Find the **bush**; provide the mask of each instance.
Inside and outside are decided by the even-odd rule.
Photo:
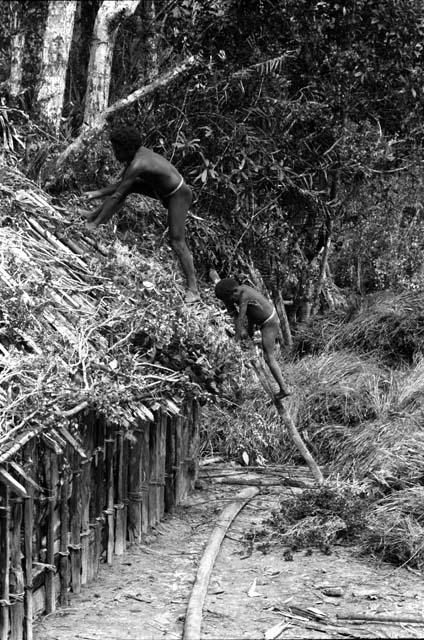
[[[329,546],[336,541],[343,543],[350,543],[359,539],[365,525],[369,500],[365,497],[360,486],[338,482],[333,484],[328,483],[318,488],[304,490],[301,494],[289,498],[285,498],[281,501],[280,510],[273,513],[271,518],[265,522],[265,528],[258,534],[263,538],[267,537],[269,541],[276,540],[283,545],[288,546],[293,550],[314,547],[329,553]]]

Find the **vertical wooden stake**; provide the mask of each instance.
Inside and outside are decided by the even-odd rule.
[[[197,400],[192,400],[192,420],[191,443],[190,453],[192,468],[191,482],[190,489],[193,490],[198,476],[199,462],[200,438],[200,432],[199,428],[200,420],[200,405]]]
[[[180,504],[182,492],[182,418],[178,416],[175,419],[175,502],[177,505]]]
[[[94,447],[94,417],[91,415],[87,422],[87,424],[84,441],[84,447],[88,456],[88,460],[81,461],[81,531],[80,535],[81,551],[81,585],[87,584],[89,578],[89,556],[90,536],[91,532],[89,524],[90,518],[90,508],[92,493],[92,478],[94,475],[94,455],[93,451]]]
[[[140,542],[142,526],[142,458],[143,436],[141,430],[135,430],[134,435],[135,441],[130,444],[129,451],[128,478],[128,534],[130,544],[138,543]]]
[[[56,502],[56,497],[58,477],[58,466],[57,455],[52,451],[45,450],[50,461],[49,470],[49,496],[48,519],[47,542],[47,548],[46,563],[53,566],[54,564],[54,534],[55,525],[54,514]],[[46,614],[56,611],[56,599],[54,573],[53,569],[47,569],[45,575],[46,597]]]
[[[159,507],[158,518],[160,520],[162,519],[165,511],[165,476],[166,472],[165,468],[166,464],[166,444],[167,416],[164,412],[161,416],[160,426],[159,447],[159,460],[158,479],[160,483],[159,487],[158,498]]]
[[[105,549],[107,553],[107,539],[102,541],[102,531],[105,518],[103,514],[107,504],[107,477],[105,461],[105,455],[107,446],[105,428],[105,422],[96,417],[93,424],[94,457],[95,463],[93,478],[94,484],[89,508],[90,518],[89,528],[90,532],[88,550],[88,582],[96,577],[99,569],[100,557]]]
[[[98,574],[100,565],[100,560],[102,553],[103,549],[102,544],[102,535],[104,523],[104,516],[96,518],[95,523],[90,523],[90,529],[92,529],[94,534],[94,540],[91,549],[92,549],[91,554],[92,561],[91,566],[91,575],[92,579],[96,578]]]
[[[157,496],[156,486],[157,480],[157,459],[158,433],[158,426],[160,418],[157,414],[155,421],[149,424],[150,439],[149,442],[149,465],[150,469],[149,480],[149,526],[154,526],[156,522],[157,508],[156,510]]]
[[[150,424],[146,422],[144,425],[141,458],[142,480],[142,520],[141,525],[142,533],[147,533],[149,526],[149,489],[150,467]]]
[[[25,500],[24,505],[24,573],[25,585],[24,608],[25,617],[24,624],[24,634],[25,640],[33,640],[33,601],[32,560],[32,544],[34,516],[34,489],[30,482],[26,481],[25,486],[28,496]],[[33,441],[25,447],[25,454],[26,471],[30,476],[34,467],[34,450]]]
[[[175,496],[174,493],[174,480],[175,448],[175,435],[174,422],[171,417],[167,417],[166,432],[166,467],[165,490],[165,508],[167,512],[171,512],[173,508]]]
[[[122,454],[123,458],[122,465],[123,476],[122,487],[122,501],[124,505],[122,521],[123,538],[124,552],[125,553],[127,541],[127,532],[128,510],[128,506],[129,502],[128,497],[128,472],[129,450],[129,443],[128,439],[123,436],[122,443]]]
[[[71,577],[72,592],[76,594],[81,592],[81,539],[82,513],[82,498],[81,473],[80,455],[74,452],[73,459],[72,494],[70,500],[70,512],[71,516],[70,520],[71,538],[71,542],[69,546],[70,551]]]
[[[188,467],[188,424],[189,420],[187,415],[184,415],[181,420],[181,454],[182,458],[181,463],[181,490],[180,499],[183,500],[187,494],[188,484],[188,475],[187,471]]]
[[[68,595],[69,577],[69,560],[68,541],[69,519],[68,494],[69,486],[68,471],[63,465],[62,470],[60,497],[60,538],[59,561],[60,589],[60,602],[61,606],[67,606],[69,599]]]
[[[115,516],[116,525],[115,526],[115,539],[114,554],[121,556],[125,553],[125,541],[126,537],[125,520],[126,506],[124,502],[124,478],[126,469],[124,459],[124,441],[123,432],[119,431],[117,434],[117,482],[116,493]]]
[[[11,603],[10,614],[10,637],[14,640],[22,640],[23,636],[24,608],[23,596],[24,594],[24,578],[21,561],[21,540],[22,508],[22,497],[13,501],[12,505],[11,516],[12,533],[11,540],[11,560],[10,583],[10,599]]]
[[[10,522],[9,489],[7,485],[0,483],[0,497],[1,501],[0,506],[0,601],[0,640],[8,640],[9,628],[9,582],[10,560],[10,543],[9,530]]]
[[[114,459],[115,439],[109,429],[109,436],[106,441],[107,445],[106,450],[106,459],[105,457],[106,467],[105,471],[107,478],[107,508],[106,512],[107,516],[107,563],[112,565],[113,559],[114,543],[115,539],[114,522]]]
[[[185,410],[185,416],[183,420],[183,452],[184,485],[184,490],[183,497],[187,496],[190,490],[193,471],[192,466],[193,462],[191,456],[191,441],[192,419],[193,419],[192,412],[192,405],[187,404]]]

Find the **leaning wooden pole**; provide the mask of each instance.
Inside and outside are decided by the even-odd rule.
[[[207,591],[210,578],[220,547],[230,525],[241,509],[253,498],[259,493],[259,489],[255,487],[248,487],[237,495],[232,503],[229,504],[222,512],[212,532],[198,568],[197,574],[193,589],[188,604],[184,627],[183,640],[198,640],[201,636],[202,610]]]
[[[287,409],[284,405],[282,400],[277,398],[273,391],[269,382],[267,376],[264,366],[259,358],[256,358],[251,361],[253,367],[265,391],[270,395],[283,422],[291,438],[297,449],[302,456],[309,468],[317,484],[321,485],[324,480],[322,473],[317,464],[304,443]]]

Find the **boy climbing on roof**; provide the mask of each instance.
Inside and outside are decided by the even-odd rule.
[[[125,165],[118,182],[96,191],[86,192],[88,199],[105,198],[99,207],[87,215],[88,227],[93,229],[106,222],[122,207],[128,194],[137,193],[159,200],[168,211],[168,221],[170,244],[179,261],[187,282],[186,302],[191,303],[200,300],[193,263],[193,259],[186,243],[185,234],[186,217],[192,201],[192,191],[174,166],[162,156],[143,146],[141,138],[137,130],[131,127],[116,127],[109,135],[116,159]]]
[[[215,283],[215,295],[224,302],[228,311],[235,319],[235,339],[240,340],[245,334],[245,320],[247,317],[247,333],[252,339],[256,325],[261,331],[264,358],[271,372],[279,387],[279,392],[275,395],[279,400],[291,394],[284,381],[279,365],[275,356],[275,342],[279,332],[279,322],[275,308],[261,293],[252,287],[245,285],[240,285],[234,278],[225,278]]]

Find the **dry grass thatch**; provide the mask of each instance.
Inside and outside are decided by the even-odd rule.
[[[424,566],[424,486],[417,486],[392,493],[375,504],[368,514],[366,531],[364,538],[365,549],[376,552],[386,560],[415,567],[422,570]]]
[[[0,191],[3,206],[0,219],[0,447],[3,452],[22,432],[47,428],[80,407],[95,409],[111,421],[129,428],[138,419],[151,419],[159,406],[175,414],[185,394],[202,395],[200,373],[196,382],[185,370],[186,363],[180,358],[179,366],[166,367],[159,356],[173,350],[191,349],[189,342],[195,342],[199,350],[194,351],[199,371],[213,371],[218,336],[225,333],[221,314],[204,307],[190,308],[183,304],[184,292],[167,246],[159,247],[151,255],[141,254],[136,243],[123,243],[109,227],[91,234],[71,207],[59,207],[34,184],[15,170],[2,166]]]
[[[361,308],[354,318],[336,328],[333,337],[334,348],[344,348],[353,349],[357,352],[373,353],[384,363],[397,367],[405,364],[411,364],[416,357],[424,352],[424,291],[413,292],[409,291],[400,294],[388,293],[375,296]]]
[[[424,431],[423,427],[424,411],[422,397],[424,378],[424,360],[419,360],[413,368],[396,376],[374,419],[361,421],[350,429],[330,424],[324,426],[314,436],[331,441],[338,441],[337,453],[331,462],[331,467],[339,473],[364,479],[369,478],[381,485],[399,488],[412,486],[424,481]],[[343,437],[339,438],[342,430]]]

